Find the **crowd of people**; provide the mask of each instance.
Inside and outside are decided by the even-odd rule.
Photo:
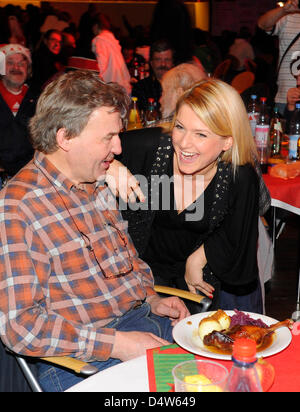
[[[211,299],[211,308],[234,309],[263,313],[263,278],[258,261],[259,225],[270,204],[270,197],[258,166],[256,149],[242,96],[229,83],[230,76],[253,67],[259,82],[272,86],[260,77],[264,51],[259,52],[247,30],[241,30],[222,52],[208,35],[201,36],[192,28],[183,1],[158,1],[148,37],[124,43],[107,17],[91,3],[76,29],[67,15],[29,6],[21,16],[10,7],[1,9],[8,24],[2,26],[0,50],[5,57],[5,72],[0,79],[0,164],[5,185],[0,193],[0,285],[1,341],[14,352],[31,357],[69,356],[93,363],[100,370],[143,354],[148,349],[172,342],[172,327],[191,313],[197,313],[201,308],[172,296],[165,299],[155,292],[155,284],[174,286],[207,296]],[[124,132],[132,94],[137,96],[141,110],[145,110],[149,96],[154,98],[163,117],[154,127]],[[36,367],[40,383],[45,391],[62,391],[80,381],[81,377],[38,360]],[[235,64],[229,77],[218,79],[211,75],[229,54]],[[289,0],[277,16],[289,21],[290,14],[300,16],[297,1]],[[134,61],[149,65],[149,76],[144,79],[133,78],[131,69]],[[274,16],[272,25],[267,14],[258,21],[262,29],[270,31],[273,26],[280,33],[280,24]],[[176,30],[162,23],[165,10],[171,3]],[[297,94],[294,84],[284,101],[289,111],[293,110]],[[30,33],[29,13],[40,16],[40,24]],[[130,59],[125,56],[122,46],[133,47]],[[131,36],[140,31],[125,20]],[[137,58],[137,49],[146,47],[149,53]],[[184,33],[185,44],[175,39]],[[162,183],[166,177],[169,189]]]

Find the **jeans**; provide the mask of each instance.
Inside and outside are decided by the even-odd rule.
[[[257,313],[263,313],[263,304],[261,287],[259,281],[257,288],[252,292],[248,294],[240,296],[235,295],[221,290],[220,297],[220,308],[224,310],[232,310],[236,309],[240,311],[252,312]]]
[[[160,317],[151,313],[150,305],[147,303],[143,303],[140,307],[131,310],[121,317],[113,321],[104,327],[109,327],[114,328],[119,331],[133,331],[150,332],[170,342],[173,342],[171,321],[167,318]],[[40,385],[45,392],[62,392],[81,381],[85,378],[61,368],[50,365],[46,363],[38,363],[38,378]],[[118,359],[111,358],[106,361],[100,361],[92,362],[91,364],[97,367],[100,372],[102,370],[122,362]]]

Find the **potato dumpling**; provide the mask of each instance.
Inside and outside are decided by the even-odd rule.
[[[205,336],[214,331],[221,331],[222,329],[221,325],[217,320],[210,317],[209,317],[202,319],[199,324],[198,333],[201,339],[203,340]]]
[[[217,310],[219,311],[214,312],[208,317],[202,319],[199,324],[198,330],[198,334],[203,341],[204,336],[205,336],[214,331],[216,331],[227,330],[230,326],[231,322],[231,318],[222,310]]]
[[[224,329],[228,329],[230,326],[231,322],[231,318],[222,310],[218,310],[218,311],[214,313],[211,317],[219,322],[223,330]]]

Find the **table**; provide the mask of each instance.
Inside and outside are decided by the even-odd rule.
[[[67,392],[134,392],[138,393],[145,392],[149,392],[147,365],[146,355],[112,367],[93,376],[70,388]],[[280,353],[267,358],[275,368],[276,376],[274,384],[269,392],[300,392],[300,325],[299,323],[299,334],[293,336],[290,346]],[[267,175],[262,175],[270,192],[272,200],[271,205],[276,209],[277,207],[282,208],[300,216],[300,177],[293,179],[285,180]],[[219,361],[230,369],[231,365],[231,361]]]
[[[263,177],[267,187],[268,187],[271,197],[271,205],[274,207],[278,207],[289,211],[298,215],[300,215],[300,177],[292,179],[285,180],[280,178],[276,178],[271,176],[267,174],[264,174]]]
[[[114,366],[106,370],[102,371],[71,387],[67,392],[119,392],[123,393],[132,392],[138,393],[149,392],[147,362],[146,356],[142,356],[137,358]],[[290,345],[286,349],[279,353],[266,358],[275,368],[275,381],[269,392],[300,392],[300,323],[298,328],[296,328]],[[232,364],[231,361],[215,360],[224,365],[230,370]]]
[[[146,355],[115,365],[90,377],[68,389],[66,392],[149,392],[148,377],[147,364]]]
[[[268,187],[271,197],[271,205],[273,208],[273,233],[272,237],[273,247],[275,247],[276,237],[276,208],[281,208],[295,214],[300,215],[300,177],[285,180],[280,178],[276,178],[271,176],[267,174],[264,174],[263,177],[267,187]],[[293,318],[298,320],[300,316],[300,268],[299,266],[298,283],[298,289],[296,307]],[[300,227],[298,230],[300,231]],[[300,240],[300,234],[299,237]]]

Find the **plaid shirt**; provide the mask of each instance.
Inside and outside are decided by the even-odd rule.
[[[33,160],[14,177],[0,194],[0,229],[1,233],[0,262],[0,332],[3,342],[15,352],[32,356],[57,356],[68,355],[88,361],[109,359],[114,341],[115,329],[105,327],[109,322],[121,316],[133,307],[137,300],[142,300],[154,293],[152,273],[148,265],[139,259],[137,253],[127,232],[127,222],[123,221],[116,207],[112,210],[114,199],[108,188],[100,184],[76,186],[56,169],[42,153],[37,152]]]

